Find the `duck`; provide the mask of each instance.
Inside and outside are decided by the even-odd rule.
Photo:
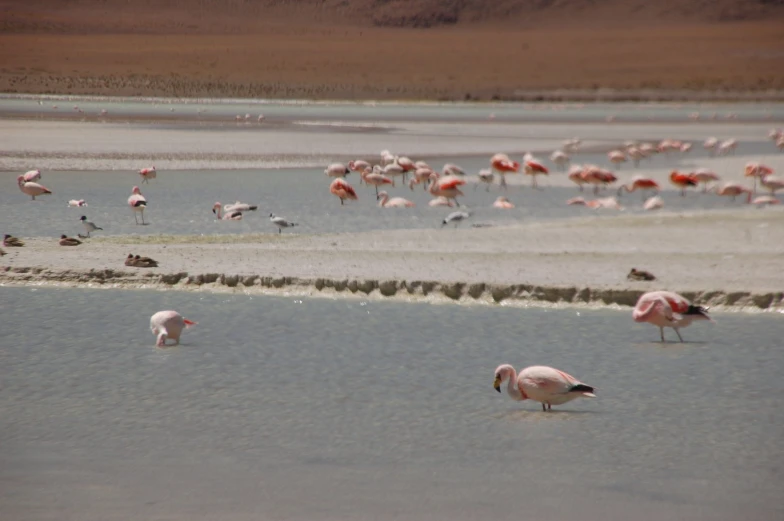
[[[146,268],[154,267],[158,267],[158,262],[148,257],[141,257],[138,255],[134,255],[134,266],[139,267],[148,267]]]
[[[0,250],[0,257],[1,257],[7,254],[8,253],[1,249]]]
[[[627,274],[627,279],[631,280],[640,281],[649,281],[656,280],[656,277],[652,273],[645,271],[632,268],[628,275]]]
[[[8,234],[4,234],[3,246],[10,247],[24,247],[24,242],[17,238]]]
[[[65,234],[62,234],[59,241],[59,245],[64,246],[77,246],[83,243],[78,239],[66,236]]]

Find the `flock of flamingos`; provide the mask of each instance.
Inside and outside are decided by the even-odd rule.
[[[460,206],[458,198],[464,195],[461,189],[466,183],[467,173],[455,164],[445,164],[439,173],[425,162],[395,155],[384,149],[377,164],[360,159],[344,163],[331,163],[323,172],[332,179],[328,190],[341,201],[358,200],[357,192],[345,177],[352,172],[359,174],[359,183],[373,187],[379,206],[383,208],[403,208],[415,206],[413,202],[401,197],[392,197],[381,187],[395,187],[398,179],[412,190],[419,184],[432,196],[429,206]],[[531,400],[539,402],[545,411],[580,397],[595,397],[595,389],[560,370],[545,366],[530,366],[518,372],[510,365],[504,364],[495,369],[494,388],[501,393],[501,384],[506,381],[508,395],[515,400]],[[690,172],[673,171],[668,179],[684,196],[687,189],[702,186],[703,191],[733,198],[743,196],[751,204],[779,204],[775,194],[784,188],[784,179],[774,177],[771,167],[750,161],[745,167],[744,176],[752,179],[752,188],[733,182],[720,184],[719,176],[705,168]],[[680,330],[699,320],[711,320],[706,308],[692,304],[682,296],[669,291],[653,291],[641,295],[632,313],[634,321],[649,323],[659,328],[661,341],[665,343],[664,328],[672,328],[683,343]],[[617,176],[609,170],[596,165],[570,165],[571,158],[580,148],[581,140],[573,139],[564,143],[563,149],[552,153],[549,160],[583,191],[588,185],[595,195],[618,182]],[[489,158],[489,168],[478,171],[477,182],[486,184],[487,190],[497,179],[500,189],[507,190],[506,176],[522,173],[531,177],[533,187],[537,187],[537,177],[550,174],[545,162],[527,153],[520,163],[499,152]],[[631,142],[608,153],[608,161],[617,167],[630,160],[635,166],[656,154],[688,153],[693,145],[668,138],[656,144]],[[149,324],[159,346],[165,346],[168,338],[178,344],[182,331],[196,324],[171,310],[154,313]],[[647,194],[643,208],[650,210],[662,207],[659,184],[652,178],[638,175],[616,189],[618,193],[640,191]],[[53,193],[40,183],[41,171],[33,170],[17,177],[18,187],[24,194],[35,197]],[[216,202],[212,210],[220,220],[241,220],[244,212],[257,210],[256,206],[239,202],[224,206]],[[135,185],[127,201],[137,223],[145,224],[144,213],[148,202]],[[733,154],[738,144],[734,139],[722,141],[710,137],[702,145],[712,155]],[[566,204],[580,204],[595,208],[621,209],[615,195],[591,200],[578,197],[568,200]],[[469,212],[457,211],[444,218],[442,225],[461,222],[470,216]],[[769,135],[779,150],[784,150],[784,131],[775,128]],[[297,224],[270,213],[270,221],[281,230]],[[154,166],[138,171],[144,184],[158,176]],[[508,209],[515,206],[502,194],[492,205],[497,208]],[[24,242],[7,234],[3,242],[6,247],[23,246]],[[100,228],[81,216],[87,237]],[[78,246],[82,241],[62,235],[59,243],[64,246]],[[135,258],[130,255],[125,264],[152,268],[158,263],[134,264]],[[82,207],[87,205],[84,200],[70,200],[69,206]],[[769,194],[756,197],[757,181]]]

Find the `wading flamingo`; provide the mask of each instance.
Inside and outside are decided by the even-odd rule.
[[[584,190],[583,186],[586,182],[583,176],[583,167],[580,165],[572,165],[568,173],[568,179],[578,185],[580,193]]]
[[[763,196],[758,196],[749,202],[750,204],[761,205],[776,205],[781,203],[775,196],[771,195],[761,195]]]
[[[627,149],[627,153],[630,159],[631,158],[633,162],[635,167],[638,167],[641,160],[647,156],[641,151],[641,149],[636,146],[631,146]]]
[[[695,306],[682,296],[676,293],[667,291],[654,291],[643,294],[638,300],[633,311],[632,315],[635,322],[652,324],[660,328],[661,341],[665,343],[664,332],[665,327],[673,328],[681,342],[684,341],[678,329],[689,326],[695,320],[712,320],[708,315],[708,309],[701,306]]]
[[[729,182],[720,187],[713,187],[711,191],[715,192],[719,196],[731,197],[733,201],[734,201],[738,195],[747,194],[747,202],[751,200],[752,194],[752,190],[737,183]]]
[[[366,161],[362,160],[355,160],[348,163],[348,167],[351,171],[356,172],[361,174],[363,172],[367,169],[372,168],[370,164]]]
[[[142,195],[138,186],[134,186],[132,190],[132,194],[128,199],[128,204],[134,213],[135,220],[137,225],[139,224],[138,222],[137,213],[141,213],[142,225],[146,224],[145,223],[144,218],[144,211],[146,207],[147,203],[146,198]]]
[[[752,177],[753,181],[753,190],[756,194],[756,186],[757,178],[768,175],[772,174],[773,170],[769,167],[761,164],[757,162],[750,162],[745,165],[744,171],[744,177]]]
[[[697,180],[694,178],[693,174],[686,174],[675,171],[672,171],[669,177],[671,183],[682,190],[680,192],[681,196],[685,196],[685,192],[687,187],[692,186],[697,186],[698,184]]]
[[[51,194],[52,192],[41,184],[34,182],[26,182],[23,175],[19,175],[17,179],[19,189],[25,194],[31,196],[33,201],[37,196]]]
[[[395,185],[394,181],[385,175],[379,172],[374,172],[369,168],[366,169],[360,174],[362,179],[368,185],[373,185],[375,188],[376,194],[378,197],[378,187],[386,184]],[[412,178],[412,182],[413,180],[416,178]]]
[[[438,196],[430,200],[428,204],[429,206],[434,207],[440,206],[453,207],[453,203],[448,199],[442,196]]]
[[[236,201],[235,203],[225,204],[223,208],[224,212],[238,211],[240,212],[255,211],[259,208],[255,205],[251,205],[243,203]]]
[[[634,176],[631,183],[627,185],[623,185],[618,188],[617,195],[620,196],[624,191],[628,192],[641,191],[645,192],[651,190],[656,194],[658,194],[660,190],[658,183],[652,178],[640,176]],[[642,198],[646,198],[644,193]]]
[[[434,196],[442,196],[452,200],[459,207],[460,205],[456,198],[465,194],[457,187],[466,184],[464,180],[454,176],[447,176],[439,178],[435,173],[430,175],[430,184],[427,190]]]
[[[379,201],[379,207],[386,208],[400,208],[413,207],[416,205],[413,202],[401,197],[396,197],[390,198],[385,190],[378,193],[377,198]]]
[[[478,177],[479,181],[486,184],[486,191],[489,192],[490,186],[493,182],[495,177],[492,169],[481,169],[478,173]],[[476,190],[476,185],[475,188]]]
[[[150,319],[150,328],[153,334],[157,336],[156,346],[160,347],[164,347],[168,338],[174,340],[174,345],[178,345],[182,331],[197,324],[197,323],[186,319],[177,312],[172,310],[156,312]]]
[[[526,175],[532,176],[532,187],[537,189],[537,175],[548,175],[549,171],[541,162],[536,159],[532,157],[524,161],[524,171]]]
[[[139,174],[142,178],[142,183],[149,183],[149,179],[155,179],[157,176],[157,174],[155,166],[149,166],[151,167],[146,167],[139,170]]]
[[[703,184],[703,192],[707,192],[708,186],[709,183],[719,181],[720,177],[715,173],[711,171],[704,168],[700,168],[693,173],[693,176],[696,181]]]
[[[774,196],[776,191],[784,189],[784,179],[773,177],[770,173],[765,173],[760,176],[760,184],[766,189]]]
[[[345,199],[353,200],[357,200],[358,198],[354,189],[349,183],[342,178],[338,177],[330,185],[330,192],[339,198],[342,206]]]
[[[704,141],[703,146],[709,153],[709,155],[714,155],[716,147],[717,147],[718,143],[719,143],[717,138],[715,137],[709,137]]]
[[[546,366],[532,366],[522,369],[519,374],[510,364],[502,364],[496,368],[493,386],[496,391],[501,392],[501,384],[508,379],[507,392],[510,397],[517,401],[531,400],[541,403],[543,411],[551,410],[552,405],[561,405],[580,397],[595,398],[595,388],[581,382],[569,374],[554,368]]]
[[[68,205],[70,207],[84,207],[88,206],[84,199],[79,199],[81,200],[69,200]]]
[[[508,173],[516,173],[519,171],[520,163],[510,160],[507,154],[497,153],[491,157],[490,161],[491,169],[491,173],[497,172],[500,177],[500,186],[506,189],[507,187],[505,176]]]
[[[551,154],[550,158],[552,162],[556,165],[559,170],[565,170],[568,163],[569,163],[570,159],[569,155],[564,152],[560,150],[556,150]]]
[[[223,212],[221,202],[216,202],[213,206],[212,211],[216,216],[220,220],[242,220],[243,216],[242,212],[236,210]]]
[[[37,170],[32,170],[25,173],[23,176],[25,182],[36,182],[40,180],[42,176],[40,170],[35,169]]]
[[[342,163],[334,163],[329,165],[328,165],[324,172],[326,176],[333,177],[341,178],[351,173],[351,170]]]
[[[516,206],[508,200],[505,196],[500,196],[494,201],[493,206],[494,208],[503,209],[512,209]]]
[[[643,207],[644,210],[649,211],[660,209],[665,205],[661,197],[657,195],[649,198],[644,202]]]
[[[466,172],[459,166],[455,164],[450,163],[446,163],[443,167],[441,173],[442,176],[459,176],[463,177],[466,176]]]
[[[623,151],[619,150],[613,150],[608,153],[608,157],[610,161],[614,165],[616,169],[620,168],[621,164],[627,161],[626,156]]]

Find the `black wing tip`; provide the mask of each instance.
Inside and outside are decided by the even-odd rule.
[[[592,387],[588,385],[584,384],[577,384],[570,389],[570,392],[582,392],[595,393],[595,389]]]

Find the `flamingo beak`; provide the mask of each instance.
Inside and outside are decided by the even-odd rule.
[[[499,375],[496,375],[495,377],[493,386],[496,391],[500,393],[501,391],[500,386],[502,381]]]

